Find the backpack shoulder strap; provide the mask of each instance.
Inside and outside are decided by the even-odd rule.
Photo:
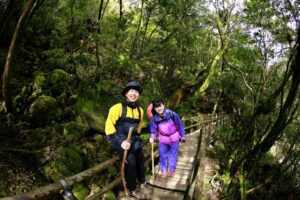
[[[123,101],[121,104],[122,109],[121,114],[121,115],[117,121],[116,120],[116,125],[120,124],[118,123],[120,122],[126,118],[127,112],[127,107],[125,103]]]
[[[127,114],[127,106],[123,101],[122,104],[122,111],[120,119],[125,119]]]
[[[173,121],[174,123],[174,112],[171,110],[169,110],[171,118]]]
[[[125,119],[127,115],[127,106],[124,101],[123,103],[122,101],[122,110],[121,117],[117,120],[119,121]],[[141,108],[139,107],[137,107],[139,116],[138,118],[140,122],[141,119]]]
[[[139,120],[140,123],[141,119],[141,109],[138,105],[137,109],[138,107]]]
[[[158,126],[158,122],[156,118],[156,115],[153,115],[154,123],[155,121],[156,126]]]

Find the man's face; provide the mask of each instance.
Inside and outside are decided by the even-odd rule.
[[[136,102],[138,100],[139,96],[139,92],[137,90],[131,89],[125,94],[126,97],[128,102]]]

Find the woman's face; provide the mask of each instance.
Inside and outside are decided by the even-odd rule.
[[[155,107],[155,111],[159,114],[161,114],[159,115],[163,114],[165,108],[164,104],[161,104],[157,107]]]

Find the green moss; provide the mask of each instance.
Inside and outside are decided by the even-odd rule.
[[[83,170],[83,160],[81,156],[81,152],[80,147],[76,147],[74,146],[75,147],[64,148],[59,151],[57,156],[55,160],[44,167],[44,172],[46,177],[53,180],[58,180],[63,177],[70,176]]]
[[[65,84],[70,82],[72,80],[72,76],[63,70],[61,69],[56,69],[52,71],[50,77],[50,82],[54,84],[62,82],[66,83]]]
[[[78,140],[79,139],[83,136],[84,132],[84,128],[79,124],[76,122],[71,122],[73,121],[69,122],[65,125],[63,133],[67,140],[74,141]]]
[[[84,200],[87,195],[89,194],[89,190],[82,184],[78,183],[80,184],[75,184],[73,187],[72,192],[74,196],[75,196],[77,200]]]
[[[60,151],[59,156],[58,162],[59,162],[64,165],[67,170],[68,171],[65,171],[64,175],[72,175],[72,174],[80,171],[83,170],[83,161],[80,154],[80,150],[75,147],[68,147],[70,148],[65,148]]]
[[[46,87],[47,83],[46,76],[45,78],[44,74],[41,73],[37,73],[35,77],[34,83],[33,86],[33,90],[37,93],[39,94],[42,93],[43,89]]]
[[[116,175],[117,173],[118,175],[118,170],[120,169],[118,169],[113,165],[109,167],[108,170],[108,175],[112,177]]]
[[[103,195],[104,199],[107,200],[117,200],[117,199],[115,195],[112,191],[109,191]]]
[[[37,125],[44,125],[49,122],[55,120],[57,120],[58,109],[56,107],[57,103],[55,98],[49,96],[44,95],[40,96],[31,104],[29,111],[31,117]]]
[[[104,132],[105,123],[108,110],[112,101],[113,100],[107,96],[109,95],[103,95],[101,98],[95,95],[97,92],[93,89],[89,90],[81,93],[78,97],[76,105],[76,111],[80,116],[83,120],[84,122],[88,124],[88,126],[100,132]]]
[[[98,150],[97,146],[91,142],[86,141],[86,143],[85,141],[82,145],[82,150],[85,155],[91,156],[95,156],[97,154]]]
[[[53,162],[49,164],[44,166],[43,169],[43,171],[47,179],[48,178],[50,180],[56,181],[61,179],[63,176],[59,173],[57,168],[55,166],[55,162]]]

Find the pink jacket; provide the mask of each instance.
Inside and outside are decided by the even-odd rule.
[[[157,114],[153,116],[150,122],[150,133],[154,138],[158,138],[159,143],[166,144],[170,144],[175,143],[180,141],[180,139],[185,137],[184,128],[182,123],[180,119],[176,113],[170,110],[166,109],[164,112],[164,118],[162,118],[158,115]],[[173,112],[173,117],[171,116],[171,112]]]

